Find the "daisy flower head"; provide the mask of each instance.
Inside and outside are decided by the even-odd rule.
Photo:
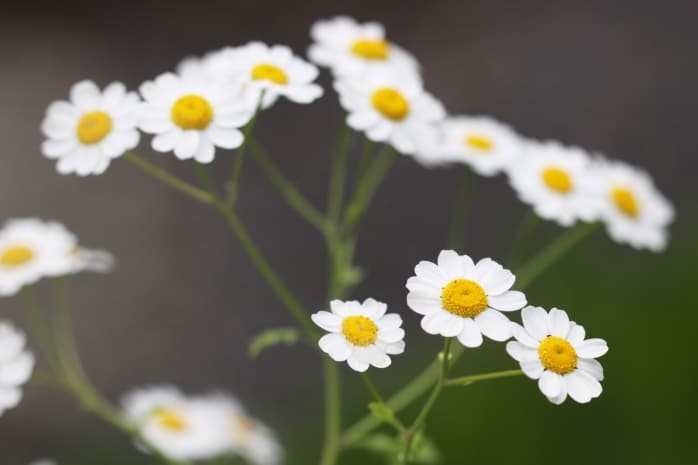
[[[48,106],[41,128],[46,140],[42,143],[41,150],[45,157],[58,160],[56,167],[59,174],[68,174],[75,173],[81,176],[102,174],[108,167],[111,160],[136,147],[139,143],[140,135],[136,128],[140,100],[136,92],[128,92],[121,82],[113,82],[101,91],[93,81],[85,80],[72,85],[69,101],[57,101]]]
[[[24,334],[7,321],[0,321],[0,416],[7,410],[16,407],[22,399],[22,387],[30,378],[34,367],[35,361],[33,354],[25,349],[26,339]]]
[[[368,298],[363,302],[334,300],[330,302],[330,311],[320,311],[310,316],[313,322],[328,333],[319,340],[319,345],[322,351],[326,353],[334,360],[340,362],[346,361],[351,368],[358,372],[364,372],[371,366],[378,368],[385,368],[391,365],[391,359],[389,355],[403,354],[405,347],[404,339],[405,333],[401,327],[402,323],[401,317],[395,313],[386,314],[387,304]]]
[[[154,135],[151,145],[153,149],[159,152],[172,152],[180,160],[193,159],[200,163],[210,163],[214,159],[216,147],[224,149],[235,149],[243,143],[243,133],[238,129],[248,123],[254,111],[246,104],[239,86],[227,79],[209,77],[193,68],[180,74],[165,73],[152,80],[141,84],[140,91],[145,101],[142,108],[139,123],[140,130]]]
[[[472,348],[479,347],[483,341],[483,335],[495,341],[505,341],[511,337],[510,321],[502,312],[517,311],[527,304],[525,296],[522,292],[510,290],[516,280],[514,274],[489,258],[485,258],[476,263],[467,255],[460,255],[452,250],[444,250],[439,254],[437,262],[421,261],[415,268],[415,275],[407,279],[407,305],[414,311],[422,315],[421,326],[428,334],[455,337],[466,347]]]
[[[545,219],[555,221],[560,225],[568,227],[572,226],[579,220],[590,222],[597,220],[599,215],[599,203],[595,194],[595,185],[597,181],[592,173],[590,157],[583,149],[576,147],[567,147],[552,141],[543,142],[527,141],[523,155],[518,162],[511,165],[508,171],[510,183],[521,201],[530,205],[538,216]]]
[[[585,331],[583,327],[571,321],[565,311],[554,308],[548,313],[543,308],[529,306],[522,310],[523,326],[512,322],[512,330],[516,341],[507,342],[506,352],[519,363],[524,374],[532,379],[537,379],[539,388],[549,401],[559,405],[569,396],[578,403],[586,403],[600,395],[602,391],[603,369],[601,365],[595,358],[602,356],[609,350],[604,339],[585,339]]]
[[[417,74],[400,74],[393,71],[381,70],[368,73],[360,79],[342,78],[336,80],[334,86],[339,95],[341,105],[348,112],[347,125],[358,131],[363,131],[371,141],[389,143],[399,152],[405,154],[414,154],[420,152],[433,143],[436,126],[445,116],[445,110],[441,103],[424,90],[421,80]]]
[[[443,141],[440,148],[444,156],[453,162],[465,163],[480,175],[490,177],[508,169],[521,155],[523,150],[523,144],[521,139],[510,127],[491,118],[487,117],[454,116],[446,119],[442,124]]]
[[[317,21],[311,28],[311,36],[314,42],[309,48],[308,55],[312,61],[319,65],[331,68],[335,76],[360,75],[369,70],[384,67],[389,67],[414,73],[419,72],[419,65],[416,59],[409,53],[386,39],[384,28],[381,24],[375,22],[359,23],[353,18],[345,16],[338,16],[330,19]]]
[[[659,252],[665,248],[668,238],[668,226],[674,219],[674,210],[670,202],[658,191],[649,175],[642,170],[621,162],[599,159],[594,162],[594,174],[599,181],[596,186],[601,203],[601,215],[606,225],[609,234],[615,241],[628,244],[639,249],[644,248]]]

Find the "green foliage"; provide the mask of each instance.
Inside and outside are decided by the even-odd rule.
[[[248,350],[251,357],[255,358],[262,352],[269,348],[279,344],[292,345],[301,340],[302,336],[296,328],[282,327],[280,328],[274,328],[266,330],[254,337],[250,343]]]

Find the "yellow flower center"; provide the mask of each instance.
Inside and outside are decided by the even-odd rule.
[[[572,372],[577,366],[578,356],[573,346],[566,340],[562,338],[554,336],[549,336],[542,340],[538,348],[538,352],[540,360],[546,369],[559,374],[566,374]]]
[[[101,111],[93,111],[83,115],[78,123],[76,132],[78,140],[83,144],[90,145],[98,143],[104,139],[112,130],[112,119],[108,113]]]
[[[373,107],[385,117],[395,121],[399,121],[405,118],[409,112],[409,103],[399,91],[395,89],[386,87],[374,91],[371,98]]]
[[[456,279],[449,282],[442,290],[441,299],[443,308],[451,313],[464,317],[475,317],[487,308],[488,304],[488,299],[486,294],[482,287],[477,283],[473,281],[465,279]]]
[[[363,316],[352,316],[344,319],[342,326],[342,332],[349,341],[355,345],[360,346],[367,346],[374,343],[377,337],[378,328],[372,320]]]
[[[0,256],[0,264],[6,267],[12,267],[26,264],[34,258],[34,251],[28,247],[21,245],[6,248]]]
[[[489,138],[484,136],[476,135],[471,135],[466,137],[464,141],[465,145],[478,151],[485,152],[489,152],[493,150],[494,146],[494,142]]]
[[[187,424],[182,414],[174,410],[166,408],[158,408],[153,411],[151,415],[158,425],[168,430],[175,432],[180,432],[187,428]]]
[[[638,199],[632,191],[623,187],[616,187],[611,190],[611,196],[616,206],[621,212],[630,217],[634,218],[638,216],[640,208]]]
[[[268,64],[259,64],[254,67],[251,72],[251,75],[254,80],[267,80],[280,85],[284,85],[288,83],[288,76],[282,69],[274,65]]]
[[[390,49],[390,45],[387,41],[382,39],[378,40],[373,39],[363,39],[355,41],[350,49],[352,53],[363,58],[371,60],[386,60],[388,57]]]
[[[569,192],[573,189],[573,184],[572,179],[568,173],[556,167],[548,167],[542,172],[541,176],[545,184],[551,189],[560,193],[565,194]]]
[[[233,432],[235,437],[243,442],[248,441],[249,437],[253,434],[256,428],[255,422],[248,417],[242,414],[236,414],[233,418]]]
[[[213,119],[213,108],[208,100],[198,95],[190,94],[179,98],[172,107],[171,114],[172,121],[181,128],[187,130],[203,130],[207,128]]]

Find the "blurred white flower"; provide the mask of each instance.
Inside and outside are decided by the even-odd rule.
[[[481,345],[483,341],[482,334],[495,341],[505,341],[511,337],[510,320],[500,312],[517,311],[526,305],[526,298],[522,292],[510,290],[516,280],[514,274],[489,258],[482,259],[476,265],[468,255],[458,255],[454,250],[443,250],[438,257],[438,264],[422,260],[415,268],[415,276],[409,278],[406,285],[409,292],[407,296],[407,305],[414,311],[424,316],[420,324],[427,334],[440,335],[446,337],[456,337],[464,346],[473,348]]]
[[[7,410],[16,407],[23,397],[22,387],[30,378],[34,367],[35,361],[33,354],[25,349],[26,339],[25,334],[18,330],[9,321],[0,321],[0,416]]]
[[[417,60],[409,53],[386,39],[384,29],[381,24],[374,22],[359,24],[353,18],[345,16],[338,16],[330,19],[317,21],[311,28],[311,35],[314,42],[310,47],[308,53],[309,58],[319,65],[330,67],[336,76],[355,76],[360,75],[369,70],[387,67],[412,73],[416,73],[420,70]]]
[[[57,462],[53,461],[55,460],[47,459],[39,459],[39,460],[32,462],[28,465],[57,465]]]
[[[102,93],[94,82],[86,80],[76,83],[70,90],[70,101],[56,101],[49,106],[41,127],[43,134],[48,138],[42,143],[41,151],[47,158],[58,159],[57,171],[62,174],[76,173],[81,176],[103,173],[109,165],[111,160],[120,156],[126,151],[134,148],[138,145],[140,136],[136,129],[137,113],[140,103],[138,96],[135,92],[127,92],[125,86],[119,82],[110,83]]]
[[[512,332],[517,341],[510,341],[506,347],[508,354],[518,362],[525,375],[532,379],[537,379],[540,391],[554,404],[561,404],[568,396],[580,403],[585,403],[599,396],[602,391],[603,369],[600,363],[594,359],[603,355],[609,350],[604,339],[585,339],[585,329],[571,321],[565,311],[554,308],[548,313],[542,308],[529,306],[522,310],[523,326],[512,322]]]
[[[591,170],[591,161],[589,155],[583,149],[576,147],[567,147],[552,141],[544,142],[526,141],[523,157],[509,167],[509,182],[516,192],[520,200],[530,205],[539,217],[556,222],[563,226],[572,226],[579,220],[590,222],[599,219],[599,202],[595,186],[598,182]]]
[[[238,128],[243,126],[251,119],[253,111],[245,101],[239,86],[224,77],[210,78],[195,70],[188,70],[180,75],[165,73],[153,80],[141,84],[140,91],[145,101],[140,115],[139,126],[146,133],[154,134],[151,145],[158,152],[172,152],[180,160],[193,159],[201,163],[209,163],[214,160],[215,148],[233,149],[239,147],[243,141],[243,134]]]
[[[334,360],[340,362],[346,361],[353,370],[360,372],[364,372],[371,366],[382,368],[390,367],[391,361],[390,355],[403,354],[405,347],[404,339],[405,331],[401,328],[402,320],[398,314],[392,313],[386,314],[387,305],[370,298],[363,302],[334,300],[330,302],[330,311],[320,311],[311,315],[312,321],[321,328],[329,332],[319,340],[319,347]]]

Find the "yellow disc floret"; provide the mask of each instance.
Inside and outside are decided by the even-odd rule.
[[[267,80],[280,85],[284,85],[288,83],[288,75],[280,68],[271,64],[259,64],[254,67],[251,72],[252,79],[257,80]]]
[[[172,107],[171,114],[172,121],[181,128],[187,130],[203,130],[207,128],[213,119],[213,108],[208,100],[198,95],[190,94],[179,98]]]
[[[488,304],[488,298],[483,288],[477,283],[473,281],[465,279],[456,279],[449,282],[442,290],[441,299],[443,308],[451,313],[464,317],[475,317],[487,308]]]
[[[616,187],[611,190],[611,196],[614,203],[621,212],[627,216],[634,218],[638,216],[640,209],[639,203],[634,193],[629,189],[622,187]]]
[[[572,344],[566,340],[562,338],[554,336],[549,336],[542,340],[538,348],[538,352],[540,360],[546,369],[558,374],[566,374],[575,370],[577,366],[578,356]]]
[[[471,135],[465,138],[464,142],[467,147],[474,149],[480,152],[489,152],[493,150],[494,146],[494,142],[489,138],[484,136],[476,135]]]
[[[556,167],[549,167],[544,169],[541,175],[543,181],[549,188],[563,194],[569,193],[573,188],[573,184],[572,179],[566,171]]]
[[[359,346],[367,346],[374,343],[376,341],[378,329],[375,323],[370,319],[364,316],[352,316],[344,319],[342,325],[342,332],[347,339],[353,344]]]
[[[12,267],[26,264],[34,258],[34,254],[33,250],[26,246],[20,245],[10,247],[4,250],[0,256],[0,264],[6,267]]]
[[[161,427],[174,432],[180,432],[187,428],[186,421],[181,413],[172,409],[164,408],[158,408],[153,411],[151,415],[152,419]]]
[[[388,57],[390,49],[390,45],[386,40],[380,39],[363,39],[355,41],[350,49],[352,53],[363,58],[371,60],[386,60]]]
[[[78,139],[82,144],[89,145],[98,143],[104,139],[112,130],[112,118],[106,112],[100,111],[93,111],[83,115],[79,121],[77,126],[76,133]]]
[[[373,92],[371,99],[373,107],[380,113],[387,118],[396,121],[402,120],[408,115],[410,108],[409,103],[401,93],[396,89],[385,87],[387,88],[381,88]]]

